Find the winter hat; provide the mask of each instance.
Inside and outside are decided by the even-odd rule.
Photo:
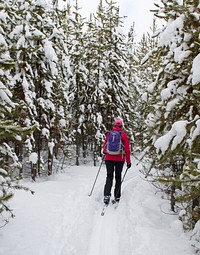
[[[122,127],[123,123],[121,119],[116,119],[114,122],[114,126]]]

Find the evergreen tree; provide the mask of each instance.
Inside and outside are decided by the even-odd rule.
[[[132,139],[137,141],[134,145],[133,151],[137,151],[138,149],[138,144],[140,144],[141,138],[140,134],[141,130],[141,125],[143,124],[139,121],[142,119],[141,116],[143,112],[141,110],[140,112],[141,106],[141,97],[143,92],[142,81],[139,77],[141,63],[140,65],[140,60],[137,55],[138,44],[135,41],[135,39],[134,22],[128,33],[127,44],[127,52],[128,60],[127,64],[128,64],[126,79],[130,87],[130,96],[132,105],[132,109],[134,109],[131,114],[130,117],[130,122],[134,124],[131,126],[133,137]]]
[[[66,117],[67,101],[66,92],[68,84],[67,80],[69,65],[67,57],[68,52],[65,46],[65,37],[62,31],[58,29],[55,25],[57,14],[51,7],[44,2],[22,1],[17,2],[15,0],[12,5],[13,10],[17,15],[14,16],[13,24],[8,33],[12,47],[12,58],[16,60],[16,66],[13,72],[14,79],[13,94],[15,99],[20,105],[22,109],[28,109],[24,112],[23,123],[33,123],[37,124],[37,129],[31,139],[28,142],[30,154],[32,152],[37,153],[37,161],[32,162],[32,178],[34,179],[42,170],[44,161],[48,160],[47,170],[48,174],[52,173],[53,158],[57,153],[61,137],[63,137],[61,125],[66,127],[65,119]]]
[[[149,92],[148,92],[151,88],[156,78],[158,72],[160,68],[162,61],[161,51],[157,47],[158,39],[155,35],[156,29],[157,31],[156,22],[153,18],[153,24],[151,28],[152,33],[143,34],[143,36],[141,40],[135,48],[134,55],[135,53],[135,64],[137,71],[137,77],[139,85],[138,86],[138,94],[139,94],[137,102],[137,113],[138,125],[136,134],[137,138],[136,139],[139,145],[140,150],[144,150],[148,143],[148,136],[152,135],[148,133],[149,125],[146,127],[145,123],[147,119],[147,117],[150,113],[152,109],[152,105],[147,102],[151,102],[151,96]]]
[[[76,154],[75,153],[76,161],[76,165],[80,165],[80,153],[82,148],[84,159],[86,156],[86,134],[87,136],[85,122],[86,122],[85,115],[85,103],[86,105],[88,95],[86,94],[87,88],[87,74],[88,70],[85,66],[85,42],[83,32],[83,27],[85,23],[80,13],[80,9],[77,0],[72,12],[73,18],[71,20],[73,27],[72,31],[70,33],[69,53],[71,58],[72,76],[70,80],[69,93],[70,102],[71,128],[72,132],[70,134],[72,140],[75,144],[75,148]]]
[[[12,101],[12,94],[10,88],[12,85],[12,78],[13,80],[11,69],[15,66],[15,62],[10,56],[10,48],[9,41],[7,35],[6,25],[11,17],[9,12],[7,12],[7,8],[3,8],[8,4],[6,3],[0,2],[0,212],[1,216],[0,227],[8,222],[8,215],[5,213],[8,212],[13,217],[12,211],[7,202],[13,195],[13,189],[26,189],[17,183],[17,178],[19,175],[22,166],[13,148],[13,144],[17,143],[21,143],[24,137],[31,132],[32,127],[21,127],[17,121],[20,117],[20,113],[16,110],[18,105]]]
[[[186,219],[187,227],[191,228],[200,218],[200,187],[199,162],[200,158],[199,149],[199,140],[200,136],[199,119],[200,114],[199,110],[200,80],[199,75],[197,70],[199,65],[199,16],[199,2],[187,0],[180,3],[174,0],[168,1],[161,1],[163,5],[158,11],[159,15],[162,15],[167,22],[165,29],[160,34],[158,44],[158,50],[162,52],[164,59],[155,82],[152,87],[153,94],[151,100],[152,110],[148,117],[151,124],[148,132],[152,134],[149,138],[154,156],[153,160],[155,161],[154,168],[161,169],[168,163],[172,172],[161,171],[161,174],[167,175],[164,180],[169,182],[176,188],[181,188],[176,199],[180,202],[185,202],[186,208],[186,215],[181,219]],[[176,162],[176,157],[182,158],[183,162],[181,170],[173,167]]]
[[[94,16],[94,21],[90,20],[89,27],[87,33],[89,36],[87,47],[87,57],[88,55],[87,65],[89,68],[88,83],[90,86],[91,96],[89,100],[90,104],[89,109],[91,109],[90,114],[91,123],[90,126],[93,131],[93,141],[96,149],[95,154],[98,154],[101,149],[102,141],[106,130],[111,129],[113,124],[114,118],[119,116],[123,119],[126,128],[130,127],[130,116],[132,112],[132,103],[130,97],[131,95],[129,82],[127,82],[128,72],[128,59],[126,47],[125,37],[122,31],[122,19],[119,15],[119,9],[114,1],[106,1],[106,5],[104,7],[101,0],[96,13]]]
[[[127,83],[127,78],[128,60],[125,39],[126,39],[121,28],[123,23],[122,19],[119,15],[119,8],[113,0],[109,1],[106,1],[106,6],[105,11],[100,13],[101,9],[97,14],[98,21],[102,26],[100,31],[104,41],[100,44],[105,43],[104,50],[105,61],[103,73],[103,81],[104,85],[103,90],[103,100],[100,104],[104,108],[103,117],[104,123],[107,128],[111,128],[113,124],[114,117],[119,116],[123,118],[125,126],[128,128],[129,117],[132,111],[131,107],[130,92],[130,84]]]

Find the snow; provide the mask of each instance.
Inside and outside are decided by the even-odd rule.
[[[185,50],[183,49],[183,45],[180,46],[175,49],[174,50],[174,59],[177,63],[182,64],[183,61],[187,58],[188,58],[191,53],[191,51],[189,50]]]
[[[101,217],[102,203],[102,196],[105,179],[105,165],[102,166],[95,188],[91,197],[88,196],[92,186],[99,167],[95,167],[90,165],[65,167],[63,173],[59,173],[52,176],[45,180],[39,180],[35,183],[27,182],[26,186],[35,191],[34,196],[28,192],[16,190],[15,195],[10,204],[14,210],[16,217],[9,222],[6,226],[0,229],[0,254],[15,255],[116,255],[192,255],[194,251],[191,245],[188,234],[184,233],[182,229],[182,224],[179,220],[177,215],[170,214],[169,207],[169,202],[161,199],[159,194],[151,184],[147,182],[139,171],[142,167],[140,164],[136,166],[137,161],[132,158],[133,166],[128,172],[123,183],[121,200],[117,210],[111,205],[107,208],[105,216]]]
[[[194,229],[193,231],[192,240],[192,244],[195,245],[196,249],[199,249],[200,251],[200,243],[198,239],[200,235],[200,219],[196,224]]]
[[[192,141],[193,140],[194,141],[200,134],[200,120],[199,118],[196,122],[196,127],[193,133]]]
[[[0,43],[1,47],[4,46],[6,46],[6,42],[3,35],[1,33],[0,35]]]
[[[172,80],[174,81],[170,81],[167,85],[167,88],[162,90],[161,93],[161,97],[163,101],[164,101],[170,98],[172,95],[176,90],[176,88],[177,80]]]
[[[174,49],[177,45],[177,42],[178,36],[180,32],[183,28],[184,18],[185,17],[183,13],[182,15],[175,20],[168,21],[168,23],[166,29],[160,34],[159,43],[158,41],[158,46],[162,47],[166,46],[170,46],[171,50],[174,47]],[[174,46],[173,46],[172,42],[174,42]]]
[[[200,65],[200,53],[194,58],[193,62],[192,69],[193,76],[192,74],[192,84],[195,85],[199,83],[200,83],[200,71],[199,73]]]
[[[34,153],[31,153],[29,157],[29,161],[33,163],[34,164],[36,164],[38,159],[38,157],[37,153],[33,152]]]
[[[15,105],[10,99],[10,98],[12,95],[11,93],[1,81],[0,82],[0,102],[2,102],[2,103],[0,104],[4,104],[8,103],[10,106],[14,107]],[[1,101],[5,101],[3,102]]]
[[[161,150],[162,153],[166,153],[164,152],[168,149],[171,142],[172,140],[171,150],[173,150],[181,143],[187,132],[186,128],[188,123],[188,121],[176,121],[172,126],[172,127],[169,132],[168,132],[163,136],[157,139],[155,143],[155,146],[157,150],[157,153]]]
[[[42,131],[42,135],[48,138],[49,138],[50,134],[50,132],[47,128],[43,128]]]
[[[174,99],[173,99],[167,103],[165,117],[166,118],[168,114],[178,103],[180,99],[179,97]]]
[[[58,61],[55,51],[52,46],[52,44],[49,40],[45,40],[44,47],[45,55],[49,60],[57,62]]]
[[[52,141],[48,143],[48,148],[50,152],[51,155],[53,155],[53,150],[55,146],[55,143]]]
[[[149,84],[147,90],[148,88],[148,92],[151,93],[154,91],[156,84],[154,81],[153,83]]]

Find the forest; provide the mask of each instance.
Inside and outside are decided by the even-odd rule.
[[[107,131],[112,128],[113,122],[116,117],[123,119],[124,127],[130,138],[132,153],[141,152],[145,178],[163,192],[171,202],[171,211],[178,212],[186,230],[197,229],[196,235],[199,242],[200,200],[200,51],[200,4],[198,0],[161,0],[159,4],[155,4],[154,16],[158,19],[163,19],[166,25],[158,29],[155,20],[150,25],[152,33],[144,34],[139,42],[135,42],[134,20],[127,36],[123,31],[123,18],[119,14],[119,8],[113,0],[106,0],[105,4],[100,0],[97,10],[88,20],[80,14],[80,7],[77,0],[75,5],[66,4],[64,8],[59,8],[57,1],[47,2],[43,0],[5,0],[0,2],[0,151],[0,215],[7,211],[12,215],[12,211],[7,202],[13,195],[13,189],[27,189],[19,183],[21,179],[29,178],[35,181],[42,176],[53,175],[57,170],[57,163],[67,161],[78,166],[92,159],[94,165],[97,165],[102,152],[101,147]]]

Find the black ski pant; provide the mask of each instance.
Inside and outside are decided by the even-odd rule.
[[[120,198],[121,196],[121,179],[122,171],[124,163],[125,162],[119,161],[112,161],[106,160],[105,162],[106,166],[107,174],[106,182],[104,188],[104,196],[109,196],[111,195],[111,191],[113,182],[113,177],[115,172],[115,182],[114,197],[116,198]]]

